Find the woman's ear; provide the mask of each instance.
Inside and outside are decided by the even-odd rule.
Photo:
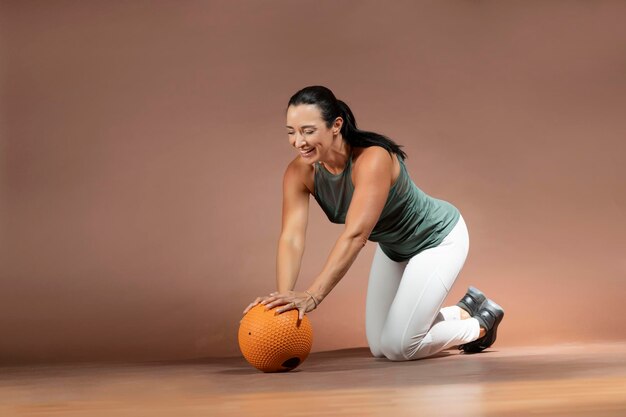
[[[334,135],[337,135],[341,129],[343,123],[343,119],[340,116],[335,119],[335,120],[333,132]]]

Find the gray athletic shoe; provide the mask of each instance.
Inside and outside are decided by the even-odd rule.
[[[495,342],[497,334],[497,329],[499,324],[502,320],[504,315],[504,310],[497,304],[488,298],[481,306],[478,311],[473,317],[477,319],[481,327],[485,328],[487,331],[484,336],[474,341],[459,346],[458,348],[466,353],[477,353],[491,346]]]
[[[487,299],[485,295],[478,289],[472,286],[470,286],[465,294],[462,298],[456,305],[468,312],[472,316],[476,315],[482,303]]]

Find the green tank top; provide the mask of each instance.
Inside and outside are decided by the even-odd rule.
[[[389,192],[386,203],[378,220],[368,239],[379,244],[383,252],[391,259],[397,262],[406,261],[421,251],[439,245],[456,224],[460,216],[459,210],[448,202],[431,197],[418,188],[411,179],[402,158],[398,157],[401,169],[399,176]],[[352,164],[351,154],[345,168],[340,174],[332,174],[319,162],[315,163],[314,184],[314,197],[331,222],[345,225],[345,219],[354,190],[351,178]]]

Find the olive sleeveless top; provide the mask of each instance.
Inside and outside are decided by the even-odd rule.
[[[448,202],[431,197],[418,188],[411,179],[402,158],[398,156],[401,170],[398,178],[390,189],[386,203],[378,220],[368,239],[378,243],[384,253],[392,260],[397,262],[406,261],[421,251],[439,245],[456,224],[460,216],[459,210]],[[351,154],[345,168],[340,174],[331,174],[320,162],[314,163],[314,197],[331,222],[345,224],[345,218],[355,189],[351,180],[352,162]]]

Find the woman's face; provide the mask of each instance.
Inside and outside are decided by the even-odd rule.
[[[342,119],[338,118],[329,130],[326,126],[322,118],[319,108],[313,104],[289,105],[287,112],[287,122],[286,126],[290,144],[299,151],[301,156],[306,162],[311,163],[322,160],[323,161],[341,127]]]

